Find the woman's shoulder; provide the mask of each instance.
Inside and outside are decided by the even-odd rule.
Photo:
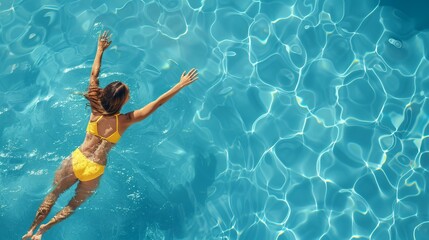
[[[119,117],[121,117],[125,119],[130,119],[130,118],[134,111],[129,111],[131,112],[121,113],[120,112]]]
[[[119,116],[119,121],[121,125],[122,123],[122,125],[127,127],[131,125],[132,123],[132,117],[133,111],[125,113],[120,113]]]

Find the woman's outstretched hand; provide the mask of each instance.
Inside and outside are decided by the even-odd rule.
[[[198,79],[198,74],[197,70],[193,68],[186,74],[186,71],[184,71],[182,75],[179,83],[182,86],[180,87],[184,87],[190,84]]]
[[[112,41],[110,40],[112,35],[111,33],[110,36],[108,31],[104,31],[103,34],[100,35],[98,41],[98,48],[103,51],[109,47]]]

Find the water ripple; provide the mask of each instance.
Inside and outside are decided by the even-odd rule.
[[[0,2],[0,55],[4,60],[0,67],[0,177],[3,187],[0,191],[0,227],[6,239],[17,239],[17,232],[24,232],[38,205],[48,190],[59,162],[82,141],[89,111],[79,93],[85,91],[98,35],[104,28],[113,31],[113,43],[104,56],[100,82],[103,87],[110,81],[121,80],[131,87],[131,99],[124,112],[133,110],[155,99],[176,83],[184,69],[199,68],[200,80],[181,92],[150,117],[127,133],[113,152],[99,191],[83,209],[80,216],[66,224],[79,227],[79,239],[144,239],[425,239],[429,230],[427,207],[428,158],[429,68],[427,49],[428,32],[415,30],[414,20],[397,9],[379,5],[378,1],[312,0],[233,1],[157,0],[47,2],[47,0]],[[86,228],[81,224],[95,220],[116,219]],[[69,235],[61,228],[53,228],[52,235]],[[13,231],[1,223],[17,223]],[[17,211],[27,205],[27,210]]]

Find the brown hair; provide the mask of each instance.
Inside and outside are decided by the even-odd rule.
[[[88,100],[90,105],[92,109],[104,115],[113,115],[119,113],[126,100],[129,93],[129,89],[124,83],[117,81],[108,84],[105,88],[101,88],[97,86],[93,85],[89,87],[88,92],[83,95]]]

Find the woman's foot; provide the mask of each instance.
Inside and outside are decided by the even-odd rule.
[[[41,240],[42,238],[43,233],[47,230],[45,230],[46,224],[42,224],[36,234],[32,236],[31,240]]]
[[[29,239],[33,234],[33,230],[29,230],[22,238],[22,240]]]
[[[35,233],[37,234],[33,235],[34,236],[30,239],[33,240],[41,240],[42,238],[42,234]]]

